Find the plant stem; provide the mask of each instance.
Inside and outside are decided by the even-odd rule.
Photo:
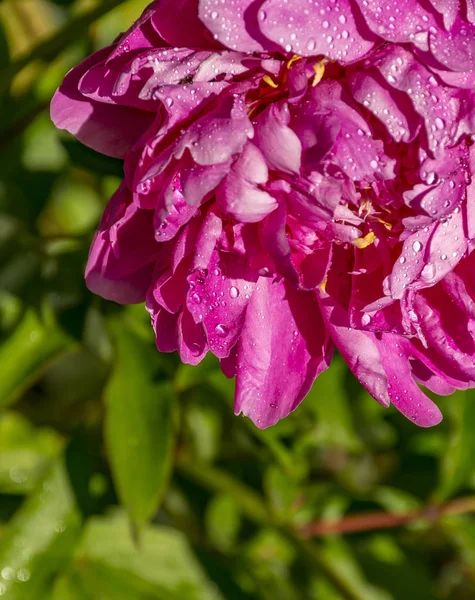
[[[337,534],[353,533],[398,527],[418,521],[434,521],[448,515],[454,515],[475,512],[475,496],[452,500],[443,506],[429,505],[420,510],[399,514],[394,514],[383,512],[371,512],[353,515],[349,515],[337,520],[318,521],[305,526],[300,530],[305,537],[313,537]]]

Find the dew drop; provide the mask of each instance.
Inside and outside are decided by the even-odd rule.
[[[421,242],[417,241],[415,241],[412,246],[414,251],[416,252],[420,252],[422,250],[422,246]]]
[[[216,11],[212,11],[210,15],[213,20],[217,19],[219,15],[220,14]]]
[[[138,192],[142,194],[147,194],[151,191],[152,183],[150,179],[147,179],[139,184],[138,188]]]
[[[202,352],[202,348],[199,344],[195,343],[190,346],[190,348],[191,354],[196,357],[200,355]]]
[[[307,44],[307,48],[309,51],[313,51],[315,49],[316,45],[316,43],[314,39],[312,38],[308,40]]]
[[[232,286],[229,291],[229,294],[232,299],[236,299],[239,295],[239,291],[236,287]]]
[[[199,304],[203,301],[202,300],[201,296],[197,293],[196,292],[191,295],[191,299],[197,304]]]
[[[228,336],[229,332],[229,328],[228,328],[223,324],[218,324],[217,326],[216,324],[215,331],[216,333],[219,337],[224,338]]]

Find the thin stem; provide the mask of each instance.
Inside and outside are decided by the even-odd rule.
[[[443,506],[429,505],[420,510],[399,514],[394,514],[383,512],[371,512],[354,515],[349,515],[337,520],[318,521],[302,527],[300,531],[306,537],[315,537],[336,534],[341,534],[362,532],[399,527],[418,521],[435,521],[445,516],[471,513],[475,511],[475,496],[452,500]]]

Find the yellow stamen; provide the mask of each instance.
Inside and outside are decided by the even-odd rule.
[[[393,227],[392,224],[389,223],[379,218],[376,220],[383,225],[386,229],[390,231]]]
[[[276,89],[280,86],[274,82],[272,78],[268,75],[266,75],[263,77],[263,81],[273,88]]]
[[[370,200],[364,200],[360,205],[358,211],[358,216],[361,217],[365,212],[367,216],[369,213],[370,215],[372,208],[372,204]]]
[[[326,293],[327,278],[326,277],[318,287],[323,293]]]
[[[291,69],[290,68],[292,65],[294,63],[300,60],[301,60],[302,57],[298,55],[295,54],[287,63],[287,69]]]
[[[324,74],[325,68],[323,61],[313,65],[313,70],[315,71],[315,75],[313,79],[312,86],[315,87],[322,79]]]
[[[373,232],[369,232],[368,234],[363,237],[358,238],[352,241],[351,243],[355,246],[360,249],[363,249],[369,246],[374,243],[375,240],[377,239],[375,234]]]

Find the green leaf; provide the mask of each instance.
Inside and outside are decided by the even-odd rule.
[[[342,360],[337,359],[332,362],[331,368],[324,372],[316,379],[308,396],[305,401],[307,407],[313,411],[318,420],[314,442],[320,446],[326,446],[343,448],[349,451],[356,451],[361,450],[361,441],[357,435],[353,424],[350,403],[344,387],[344,377],[347,368]]]
[[[109,518],[91,518],[86,527],[85,534],[78,548],[67,581],[61,579],[56,586],[54,600],[139,600],[223,600],[215,588],[207,579],[194,556],[183,534],[167,527],[145,526],[142,533],[140,548],[136,548],[131,538],[127,518],[121,511]]]
[[[232,550],[236,543],[241,525],[241,513],[232,495],[224,494],[217,494],[211,501],[207,508],[206,515],[206,527],[208,536],[216,548],[225,553]]]
[[[10,58],[9,47],[6,33],[5,28],[1,20],[0,21],[0,68],[2,69],[6,68],[9,63]]]
[[[267,469],[264,479],[264,488],[268,499],[269,505],[274,515],[279,521],[284,523],[289,521],[292,517],[295,511],[295,506],[299,489],[295,479],[288,475],[281,469],[273,465]]]
[[[435,494],[435,501],[442,502],[454,495],[464,486],[474,469],[475,445],[475,393],[472,389],[462,392],[458,392],[451,397],[447,410],[450,426],[447,449],[441,454],[440,471],[440,482]]]
[[[406,555],[392,534],[376,534],[367,540],[365,545],[357,555],[358,560],[372,584],[383,587],[390,593],[395,600],[407,598],[417,598],[417,600],[435,600],[440,597],[434,593],[432,587],[433,580],[431,571],[417,555]]]
[[[341,538],[335,537],[326,541],[321,553],[322,561],[328,565],[332,570],[347,587],[348,596],[356,598],[360,597],[366,600],[396,600],[390,593],[380,588],[375,587],[366,579],[365,575],[352,551],[351,547]]]
[[[46,588],[51,577],[62,569],[69,560],[79,532],[80,520],[63,463],[59,461],[51,469],[38,486],[36,490],[13,517],[0,543],[0,565],[2,565],[2,577],[0,585],[0,593],[10,600],[37,600],[44,597]]]
[[[54,457],[58,456],[63,444],[60,437],[53,429],[35,429],[22,415],[12,412],[6,412],[0,415],[0,493],[6,493],[21,494],[31,492],[37,484],[39,478],[44,475],[45,470]]]
[[[56,324],[50,315],[40,317],[34,310],[28,309],[21,322],[10,336],[0,347],[0,407],[4,407],[12,403],[37,379],[52,360],[72,347],[72,341]]]
[[[14,77],[22,71],[27,66],[36,60],[49,61],[77,40],[87,32],[88,27],[100,17],[119,5],[124,0],[102,0],[102,2],[87,12],[83,12],[75,18],[68,21],[64,27],[57,34],[33,47],[29,52],[23,55],[10,64],[9,68],[5,70],[0,85],[0,95],[6,92]]]
[[[74,165],[88,170],[101,176],[108,175],[123,177],[124,173],[123,164],[122,160],[112,158],[96,152],[73,139],[68,139],[62,138],[61,142],[71,161]]]
[[[117,321],[112,322],[111,330],[115,342],[117,354],[114,370],[105,390],[106,411],[105,426],[105,435],[114,481],[120,498],[134,523],[139,526],[143,525],[156,511],[166,488],[170,474],[173,439],[172,411],[173,391],[170,383],[156,384],[153,380],[153,355],[157,351],[128,329],[126,323]]]

